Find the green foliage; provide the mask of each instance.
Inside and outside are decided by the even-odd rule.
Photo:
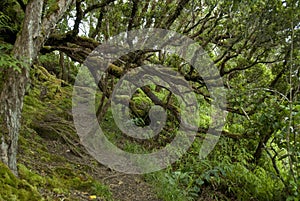
[[[47,0],[46,3],[45,9],[44,12],[45,16],[48,17],[52,14],[59,10],[59,6],[57,1],[55,0]]]
[[[166,174],[163,173],[163,172],[159,172],[154,175],[148,175],[147,178],[152,185],[154,186],[157,193],[160,198],[166,201],[175,201],[173,200],[183,201],[188,200],[183,191],[179,187],[179,182],[180,182],[179,178],[175,178],[170,175]]]
[[[281,200],[284,196],[283,190],[284,186],[279,179],[274,178],[274,173],[270,172],[267,172],[264,168],[258,167],[253,171],[250,170],[240,163],[236,163],[231,166],[231,170],[226,178],[224,182],[228,187],[228,191],[234,193],[238,200],[248,200],[252,199],[259,200]]]
[[[239,143],[231,141],[223,141],[227,139],[221,139],[217,147],[213,152],[208,159],[203,160],[199,160],[198,155],[199,148],[194,144],[193,146],[181,161],[177,162],[173,167],[163,171],[146,176],[147,179],[157,187],[158,195],[165,200],[197,200],[197,197],[203,197],[207,199],[213,199],[230,200],[232,196],[239,200],[281,200],[286,196],[284,191],[285,187],[281,180],[277,177],[275,172],[259,166],[253,166],[247,162],[253,157],[248,153],[246,149],[240,149],[241,145],[247,143],[247,141]],[[210,197],[206,194],[209,186],[212,191]]]
[[[7,15],[0,11],[0,30],[3,29],[7,29],[11,31],[15,31],[15,28],[10,26],[9,23],[11,20],[11,18]]]
[[[5,69],[9,68],[13,68],[12,69],[19,72],[20,74],[21,72],[22,67],[24,67],[27,65],[23,62],[22,62],[14,57],[14,56],[4,54],[0,56],[0,66]]]
[[[21,69],[25,67],[26,68],[28,68],[28,65],[20,59],[15,58],[10,52],[12,50],[13,46],[9,44],[5,43],[1,43],[1,40],[0,43],[0,65],[2,69],[0,70],[2,71],[5,69],[12,68],[12,69],[21,73]]]
[[[94,32],[98,18],[103,14],[97,37],[100,42],[129,29],[129,22],[133,22],[131,28],[136,29],[148,27],[164,27],[174,16],[174,23],[169,27],[174,31],[180,32],[192,38],[206,50],[219,70],[225,85],[228,90],[226,107],[228,115],[225,127],[217,129],[226,131],[213,151],[206,159],[199,160],[199,152],[205,134],[199,133],[195,141],[184,157],[166,170],[146,176],[155,187],[159,196],[165,200],[198,200],[202,198],[209,200],[299,200],[300,179],[300,144],[299,132],[300,113],[299,90],[299,25],[300,14],[297,3],[290,1],[255,1],[245,0],[232,2],[211,0],[201,1],[189,1],[179,13],[176,1],[136,1],[137,7],[133,8],[134,2],[119,0],[84,15],[80,27]],[[24,136],[20,136],[21,150],[25,153],[40,157],[42,161],[47,162],[54,160],[61,162],[62,158],[48,153],[46,148],[41,143],[41,138],[57,139],[64,135],[73,136],[71,125],[65,123],[64,118],[72,119],[70,114],[72,89],[67,83],[56,78],[52,73],[58,76],[61,72],[58,53],[54,53],[39,56],[39,63],[45,67],[36,66],[31,71],[32,86],[27,90],[28,95],[24,98],[23,127]],[[37,190],[42,188],[60,194],[68,194],[75,189],[110,198],[111,194],[107,187],[96,181],[81,171],[76,171],[72,164],[54,167],[46,177],[24,165],[19,165],[21,180],[6,172],[5,167],[0,166],[3,190],[0,194],[0,200],[28,200],[31,193],[33,200],[41,198]],[[200,111],[196,120],[201,128],[208,128],[213,120],[210,115],[213,111],[210,94],[198,73],[179,56],[172,54],[172,46],[169,52],[132,54],[136,58],[126,55],[115,62],[114,74],[121,74],[123,66],[130,70],[141,64],[161,64],[169,67],[183,76],[189,78],[189,83],[197,94],[198,104]],[[110,140],[126,151],[134,153],[148,153],[150,149],[156,150],[172,141],[178,130],[178,121],[172,112],[167,111],[168,116],[165,128],[157,138],[141,142],[127,137],[117,128],[109,109],[101,125]],[[15,41],[9,37],[20,30],[22,15],[14,1],[3,0],[0,4],[0,41]],[[149,110],[155,104],[139,89],[130,100],[132,122],[141,127],[149,125]],[[81,60],[97,43],[92,39],[82,37],[84,44],[75,37],[59,46],[75,59],[77,55]],[[25,65],[20,58],[16,60],[11,53],[14,46],[1,42],[0,51],[0,76],[8,67],[20,72]],[[63,39],[67,31],[71,30],[67,23],[77,18],[74,6],[55,30],[56,39]],[[165,89],[156,90],[153,84],[150,88],[155,96],[164,103],[168,101],[180,112],[179,100],[173,95],[169,99],[169,91]],[[81,67],[82,73],[78,79],[84,86],[95,87],[95,82],[87,68]],[[47,0],[44,9],[44,19],[58,10],[57,0]],[[70,83],[74,81],[78,66],[72,62],[70,66]],[[79,1],[83,11],[97,1]],[[33,139],[36,150],[30,149],[29,136]],[[55,47],[61,44],[48,44]],[[184,53],[190,57],[190,51]],[[213,195],[208,196],[206,190]],[[120,79],[114,78],[115,83]],[[53,123],[49,119],[58,121]]]
[[[23,12],[16,1],[6,0],[2,0],[0,3],[0,42],[4,41],[10,43],[10,44],[14,44],[16,37],[16,36],[20,29],[22,25],[22,21],[24,16]]]

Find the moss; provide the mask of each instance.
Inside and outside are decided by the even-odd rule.
[[[49,7],[46,13],[46,17],[48,17],[52,14],[58,11],[59,9],[59,5],[57,1],[55,0],[49,0],[48,3],[48,7]]]
[[[60,167],[57,168],[53,171],[59,175],[59,176],[64,178],[75,177],[75,175],[70,168]]]
[[[1,182],[3,182],[3,184],[10,185],[12,187],[17,187],[17,183],[18,183],[17,179],[9,170],[3,163],[0,163],[0,168]]]
[[[112,200],[112,194],[108,187],[100,183],[101,182],[94,181],[92,184],[91,189],[92,189],[91,193],[94,194],[103,199],[110,200]]]
[[[100,45],[99,42],[98,42],[92,38],[91,38],[84,36],[78,36],[75,38],[79,41],[81,41],[87,43],[94,44],[92,45],[96,47]]]
[[[90,194],[96,195],[107,200],[111,199],[112,195],[108,187],[95,180],[84,172],[76,171],[68,167],[58,167],[54,169],[51,176],[42,176],[38,174],[34,171],[29,169],[23,165],[19,165],[19,170],[20,178],[23,182],[19,185],[17,181],[14,188],[18,188],[22,187],[22,191],[19,192],[21,197],[27,198],[33,192],[38,192],[38,188],[46,188],[50,191],[58,194],[62,194],[68,196],[71,190],[76,190],[89,193]],[[7,170],[10,176],[16,180],[18,180],[9,172],[8,168]],[[28,198],[23,200],[29,200]]]
[[[44,68],[40,66],[35,66],[31,76],[32,76],[32,86],[28,93],[24,99],[24,106],[22,115],[24,120],[23,125],[30,128],[34,129],[38,134],[40,136],[49,140],[55,140],[61,138],[57,132],[54,128],[58,128],[70,133],[69,125],[65,126],[62,122],[66,119],[72,119],[69,112],[65,111],[71,111],[72,99],[71,100],[72,92],[72,88],[68,86],[64,87],[61,87],[63,81],[58,79],[53,75],[52,75]]]
[[[1,185],[0,192],[0,200],[14,200],[18,201],[29,200],[35,201],[36,200],[43,200],[41,196],[35,187],[31,185],[25,180],[16,178],[7,167],[2,163],[0,163],[0,176],[1,174],[0,181],[0,187]]]
[[[41,176],[26,168],[24,165],[20,164],[18,168],[19,168],[19,172],[20,178],[25,180],[31,184],[31,185],[36,186],[42,186],[46,184],[46,182],[45,178]]]
[[[39,175],[33,171],[27,169],[24,165],[20,165],[19,168],[20,173],[20,177],[25,180],[32,185],[36,187],[41,188],[39,187],[47,188],[51,191],[59,194],[63,194],[68,196],[71,190],[76,190],[84,192],[88,192],[90,194],[94,194],[99,197],[108,198],[112,197],[108,187],[104,185],[93,179],[84,172],[73,170],[69,164],[70,167],[58,167],[54,169],[50,176],[46,176],[44,177]]]
[[[124,69],[113,64],[110,64],[108,70],[109,73],[117,77],[120,77],[123,73],[124,71],[122,70]]]
[[[73,187],[77,190],[83,191],[87,191],[92,195],[96,195],[96,196],[106,200],[111,200],[112,198],[112,194],[109,188],[101,183],[95,180],[90,177],[88,177],[83,180],[82,178],[76,177],[72,179],[72,187]]]
[[[150,109],[153,104],[151,100],[147,97],[143,96],[136,96],[135,98],[134,96],[131,102],[130,101],[131,107],[134,111],[134,113],[138,115],[139,118],[145,119],[148,114],[148,113]]]
[[[23,116],[26,121],[25,123],[30,123],[35,120],[38,119],[43,119],[41,118],[45,115],[46,109],[46,105],[39,100],[35,97],[37,92],[36,89],[31,91],[32,94],[30,96],[26,96],[24,97],[24,101]]]
[[[42,67],[36,66],[32,75],[32,85],[25,98],[22,116],[24,121],[20,130],[19,145],[19,155],[23,155],[19,159],[19,179],[13,176],[7,168],[2,172],[3,168],[0,168],[0,186],[4,189],[2,193],[0,188],[0,200],[55,200],[57,194],[63,195],[64,200],[76,200],[74,197],[74,191],[85,192],[91,195],[95,195],[103,200],[111,200],[111,193],[108,187],[93,179],[91,176],[84,172],[89,166],[78,166],[67,160],[61,155],[57,153],[49,153],[47,144],[48,140],[60,142],[61,135],[64,135],[71,140],[77,139],[76,134],[72,125],[72,122],[67,120],[68,114],[71,109],[72,102],[72,88],[69,86],[62,87],[62,81],[50,74]],[[43,96],[41,96],[43,88],[47,88],[47,93]],[[43,197],[38,192],[43,192]]]

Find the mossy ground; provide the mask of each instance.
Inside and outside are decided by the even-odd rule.
[[[0,201],[18,201],[63,200],[67,201],[86,200],[157,200],[155,195],[151,191],[149,185],[142,180],[139,176],[117,173],[93,160],[80,143],[72,122],[71,107],[71,101],[72,87],[50,74],[42,67],[37,67],[32,71],[34,78],[26,96],[24,102],[22,125],[19,138],[18,163],[19,176],[15,177],[6,166],[0,163]]]

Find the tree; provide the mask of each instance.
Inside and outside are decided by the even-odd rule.
[[[30,68],[37,56],[42,46],[56,25],[73,1],[74,0],[60,0],[49,6],[46,11],[47,15],[43,16],[44,6],[44,0],[30,0],[26,6],[25,15],[23,21],[23,25],[20,33],[17,37],[12,52],[13,57],[21,62],[18,70],[12,68],[8,68],[3,72],[4,76],[4,80],[0,97],[2,117],[3,131],[1,138],[1,161],[6,164],[7,164],[14,174],[17,175],[17,166],[16,161],[19,131],[21,122],[20,122],[24,96],[26,87],[29,81],[29,72]]]
[[[224,85],[228,90],[228,105],[222,109],[228,111],[228,119],[225,127],[222,131],[223,136],[237,140],[246,140],[244,145],[252,156],[250,164],[260,166],[266,158],[273,164],[273,170],[277,176],[283,180],[286,187],[290,189],[290,177],[285,175],[296,172],[298,157],[291,157],[291,151],[299,149],[296,127],[289,127],[286,122],[281,124],[282,119],[290,119],[292,125],[298,123],[288,115],[287,108],[293,108],[289,113],[297,112],[296,106],[289,106],[291,101],[299,106],[299,75],[297,55],[299,55],[299,27],[300,21],[298,5],[295,1],[241,1],[190,1],[183,0],[173,1],[140,1],[106,1],[107,4],[90,1],[77,1],[74,27],[67,32],[51,36],[47,43],[47,48],[44,52],[58,50],[64,52],[75,61],[82,63],[95,47],[111,36],[134,29],[151,28],[164,28],[174,30],[189,36],[199,43],[209,53],[220,72],[220,76],[224,79]],[[193,68],[172,55],[164,55],[162,51],[159,56],[150,51],[126,55],[109,67],[108,76],[103,77],[98,84],[99,88],[104,94],[99,108],[102,109],[104,100],[110,101],[111,93],[113,86],[105,87],[111,82],[106,79],[117,81],[123,75],[141,64],[156,63],[164,65],[170,65],[189,81],[195,92],[210,104],[210,96],[200,75]],[[85,33],[79,35],[79,30],[87,21],[96,27],[87,29]],[[145,95],[155,104],[159,103],[158,98],[148,91],[144,90]],[[205,125],[199,131],[199,136],[207,130]],[[291,183],[296,183],[295,175]],[[279,170],[277,166],[287,167]],[[291,77],[290,82],[285,78]],[[97,114],[104,114],[99,110]],[[294,133],[289,132],[291,128]],[[288,100],[282,97],[289,97]],[[286,159],[292,162],[287,163]],[[86,37],[90,37],[88,41]]]
[[[90,0],[75,0],[70,12],[65,15],[63,21],[58,21],[69,6],[73,1],[47,1],[43,6],[40,1],[32,0],[27,4],[22,30],[14,46],[13,55],[25,66],[30,66],[38,53],[46,54],[57,50],[77,62],[83,63],[87,57],[97,46],[110,37],[119,33],[137,29],[150,28],[165,28],[184,34],[198,42],[209,54],[217,67],[224,82],[224,87],[228,89],[228,104],[223,109],[228,112],[227,124],[221,131],[224,137],[246,141],[243,145],[252,156],[251,164],[259,166],[265,158],[271,162],[275,173],[288,187],[289,179],[287,169],[293,173],[297,172],[297,157],[292,157],[299,149],[299,129],[296,125],[299,118],[295,113],[299,112],[299,60],[300,14],[298,1],[259,0],[254,2],[250,0],[230,1],[200,0],[202,1],[184,0],[140,1],[104,0],[100,1]],[[96,77],[97,73],[93,74],[97,81],[101,78],[98,84],[99,89],[103,94],[97,113],[101,120],[107,108],[115,83],[126,73],[143,64],[159,64],[170,66],[183,76],[190,84],[196,93],[207,105],[211,105],[211,97],[201,76],[193,67],[188,65],[178,57],[163,52],[143,51],[138,51],[124,56],[110,65],[106,76]],[[12,169],[15,164],[11,163],[8,156],[16,149],[17,132],[20,126],[19,121],[26,82],[28,83],[28,68],[19,68],[20,73],[12,68],[7,68],[5,72],[5,79],[1,96],[2,105],[5,112],[4,124],[6,128],[3,136],[2,151],[3,159]],[[156,94],[156,90],[143,87],[143,94],[155,104],[168,104],[167,109],[171,112],[176,113],[176,106],[170,101],[163,103]],[[17,37],[16,32],[17,26],[10,30],[4,27],[0,29],[3,40],[10,43]],[[199,138],[207,131],[207,125],[202,125],[199,129]],[[35,29],[29,29],[30,22],[35,22]],[[67,6],[64,10],[59,10],[62,2]],[[21,10],[26,7],[19,0]],[[2,13],[8,15],[8,11],[3,8]],[[278,169],[287,164],[288,168]],[[217,126],[212,131],[220,130]],[[292,180],[296,182],[296,174]],[[29,12],[34,9],[39,12]],[[70,22],[75,24],[69,27]],[[9,34],[14,35],[10,39]]]

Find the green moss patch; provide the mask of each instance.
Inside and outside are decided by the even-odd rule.
[[[3,163],[0,163],[0,187],[1,185],[0,192],[0,200],[6,201],[10,200],[12,201],[16,201],[20,200],[21,201],[25,200],[29,200],[36,201],[43,200],[40,194],[35,186],[31,184],[27,181],[22,179],[16,178],[10,171]]]

